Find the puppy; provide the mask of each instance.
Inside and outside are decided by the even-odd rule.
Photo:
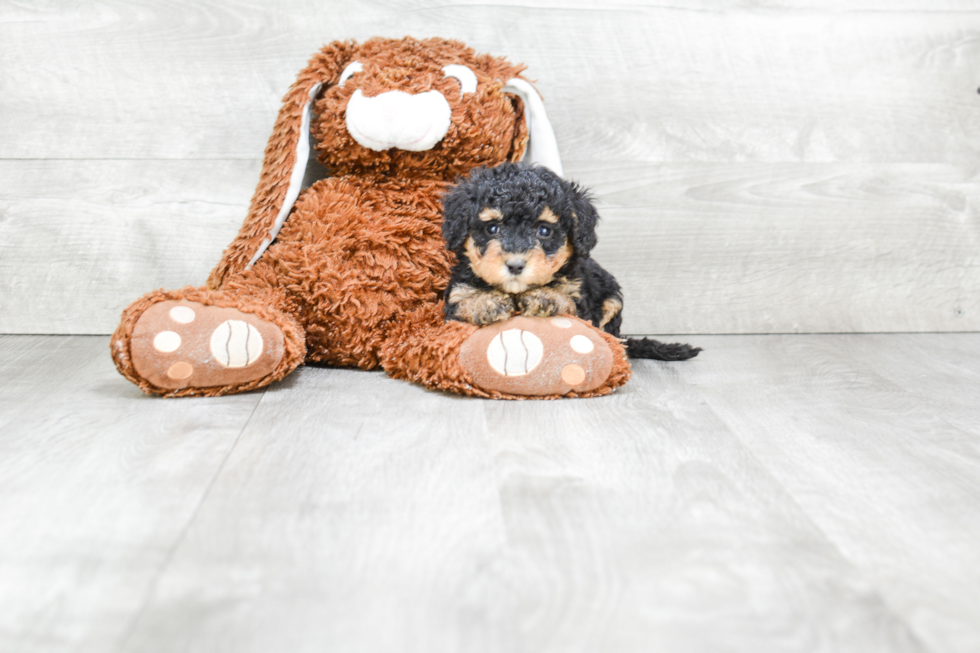
[[[562,179],[546,168],[507,162],[496,167],[475,169],[444,196],[443,237],[457,259],[445,295],[445,318],[484,326],[517,315],[544,317],[563,314],[574,315],[619,338],[623,304],[621,288],[613,276],[589,257],[597,241],[595,230],[599,217],[587,192],[576,184]],[[626,343],[629,357],[663,360],[683,360],[696,356],[700,349],[683,344],[665,344],[652,339],[629,339]]]

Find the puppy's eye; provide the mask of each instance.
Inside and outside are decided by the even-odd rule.
[[[491,224],[486,227],[486,232],[490,235],[495,235],[499,233],[500,229],[499,225],[495,224]]]
[[[546,226],[542,226],[538,228],[538,236],[542,238],[548,238],[552,233],[552,229]]]

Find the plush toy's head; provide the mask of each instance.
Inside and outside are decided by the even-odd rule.
[[[407,38],[396,40],[376,38],[345,51],[343,66],[336,78],[328,80],[314,104],[312,128],[320,161],[337,174],[371,172],[403,177],[424,177],[450,180],[478,166],[522,159],[528,134],[524,113],[528,110],[520,96],[533,91],[518,75],[524,68],[490,55],[479,55],[459,42],[439,39],[418,40]]]
[[[231,271],[252,266],[275,238],[306,182],[306,170],[312,146],[331,175],[382,175],[391,177],[451,181],[477,167],[522,160],[541,164],[562,175],[555,138],[541,100],[531,85],[519,76],[524,67],[490,55],[481,55],[457,41],[434,38],[419,40],[408,37],[400,39],[371,38],[363,43],[339,41],[324,46],[310,61],[287,94],[265,153],[262,174],[239,241],[229,248],[208,282],[216,288]]]

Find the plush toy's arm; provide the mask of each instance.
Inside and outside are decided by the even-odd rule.
[[[329,43],[310,60],[284,98],[273,132],[266,146],[261,176],[242,227],[237,237],[229,246],[208,279],[208,287],[218,290],[227,277],[244,269],[267,240],[271,241],[276,220],[286,200],[297,159],[297,150],[301,139],[309,136],[302,131],[303,120],[312,90],[323,84],[336,83],[344,67],[355,58],[357,44],[352,41]]]

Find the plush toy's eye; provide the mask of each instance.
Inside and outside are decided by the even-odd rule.
[[[342,87],[348,79],[356,73],[363,70],[363,66],[360,62],[354,61],[346,66],[340,77],[337,85]]]
[[[475,92],[477,87],[477,78],[471,69],[463,65],[456,64],[452,64],[443,67],[446,77],[451,77],[457,79],[461,86],[461,97],[462,94]]]
[[[538,228],[538,236],[542,238],[548,238],[552,233],[552,229],[546,226],[542,226]]]
[[[500,230],[500,226],[496,224],[491,224],[486,227],[486,232],[490,235],[496,235]]]

